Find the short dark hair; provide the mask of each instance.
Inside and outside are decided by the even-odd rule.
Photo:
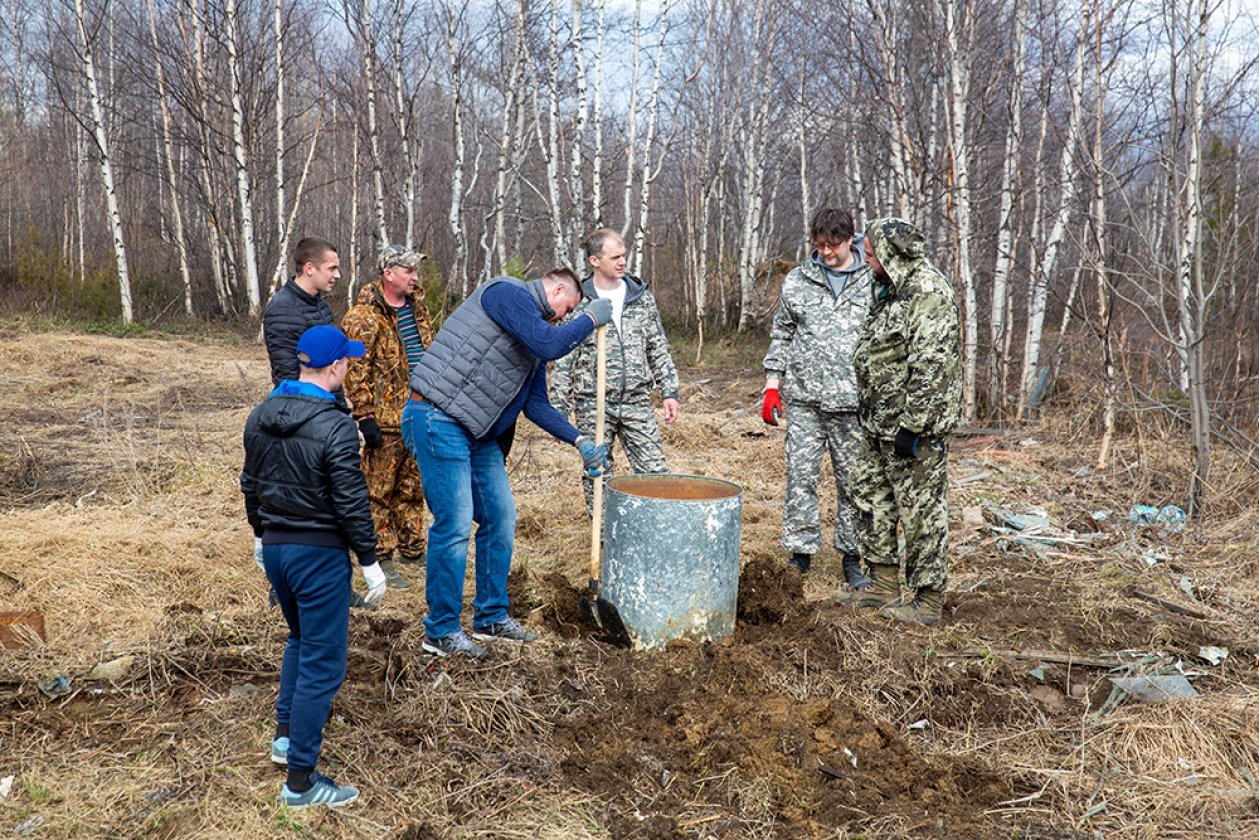
[[[613,237],[621,238],[618,232],[609,228],[604,227],[595,230],[587,235],[583,241],[583,246],[587,257],[593,256],[598,257],[602,256],[603,250],[608,240]]]
[[[854,222],[850,213],[846,210],[835,208],[822,208],[815,213],[811,221],[810,232],[811,239],[816,243],[819,239],[845,241],[851,239],[854,235]]]
[[[339,253],[337,247],[324,238],[311,236],[301,239],[295,247],[293,255],[294,270],[296,274],[301,274],[306,263],[311,262],[316,262],[327,252]]]
[[[578,296],[582,295],[581,283],[576,273],[568,267],[562,266],[557,266],[544,273],[539,279],[545,283],[550,280],[553,284],[565,285],[569,286],[575,291]]]

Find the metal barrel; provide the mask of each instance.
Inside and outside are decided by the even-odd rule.
[[[637,649],[661,648],[672,639],[683,638],[699,641],[717,641],[734,631],[737,605],[741,530],[742,487],[727,481],[699,476],[663,474],[619,476],[606,481],[604,499],[602,593],[617,609]]]

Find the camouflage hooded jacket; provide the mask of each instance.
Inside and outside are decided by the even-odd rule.
[[[869,315],[861,327],[854,357],[859,403],[859,421],[866,435],[885,440],[894,439],[900,427],[927,437],[945,436],[960,424],[962,412],[958,309],[954,289],[945,276],[924,256],[925,237],[915,226],[901,219],[887,218],[871,222],[866,232],[882,267],[892,281],[887,285],[874,283],[874,299]]]
[[[663,398],[678,398],[679,380],[654,297],[642,280],[627,274],[622,277],[627,286],[620,332],[610,323],[607,338],[607,399],[610,404],[647,403],[654,387],[659,387]],[[578,402],[594,401],[596,378],[596,334],[589,337],[571,353],[557,362],[550,383],[551,402],[563,413],[570,415]],[[597,296],[592,277],[586,277],[582,285],[586,300],[592,300]],[[583,306],[568,317],[578,317]]]
[[[364,287],[357,296],[355,305],[344,316],[341,327],[349,338],[361,341],[366,345],[366,353],[361,359],[351,359],[344,385],[344,390],[356,419],[373,416],[383,430],[396,431],[400,429],[401,413],[410,394],[409,371],[404,343],[398,328],[398,320],[396,310],[384,300],[378,280]],[[426,349],[431,345],[434,335],[431,319],[425,305],[412,295],[407,301],[411,306],[421,341]]]
[[[834,294],[822,267],[809,259],[789,272],[783,283],[779,304],[771,326],[770,345],[762,363],[767,375],[782,378],[783,395],[789,402],[812,405],[825,412],[854,412],[857,408],[857,393],[852,357],[858,331],[869,309],[871,273],[860,257],[861,241],[858,237],[853,243],[854,253],[860,265],[851,272],[842,292]]]

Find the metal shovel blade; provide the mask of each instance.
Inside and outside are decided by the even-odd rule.
[[[632,641],[617,608],[613,603],[600,596],[598,580],[590,580],[587,592],[582,595],[580,605],[584,617],[599,627],[606,635],[608,641],[621,647],[632,647]]]

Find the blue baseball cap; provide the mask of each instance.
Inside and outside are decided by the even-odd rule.
[[[341,329],[332,325],[319,325],[307,329],[300,338],[297,345],[298,360],[302,366],[313,368],[326,367],[343,358],[359,358],[365,356],[365,346],[362,342],[349,339]]]

